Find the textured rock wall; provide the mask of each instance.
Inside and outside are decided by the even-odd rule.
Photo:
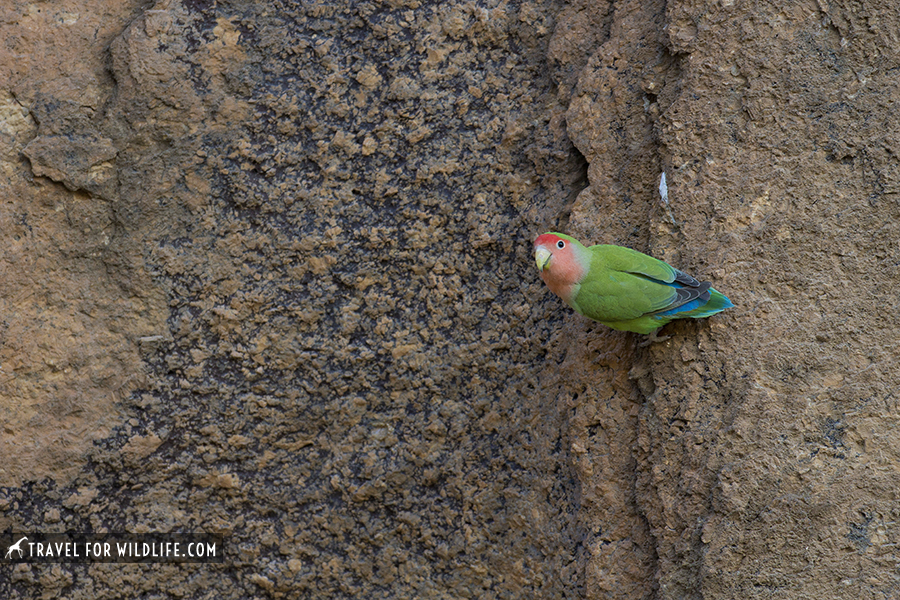
[[[3,10],[3,36],[13,42],[4,60],[4,230],[6,236],[3,347],[3,460],[0,530],[214,531],[228,534],[233,553],[226,567],[21,566],[0,576],[12,596],[136,597],[158,588],[168,596],[259,597],[566,597],[580,590],[578,488],[570,466],[565,407],[544,400],[540,378],[551,339],[563,317],[530,272],[533,231],[555,221],[583,184],[585,164],[565,134],[564,113],[544,62],[558,7],[552,2],[486,5],[464,2],[196,2],[184,0],[114,7],[16,2]],[[32,54],[35,43],[54,60],[44,62]]]
[[[0,565],[0,591],[7,597],[97,598],[146,595],[239,597],[718,598],[889,598],[898,594],[898,471],[894,352],[900,241],[897,196],[898,13],[891,3],[795,2],[392,2],[14,2],[0,8],[0,163],[2,167],[0,330],[0,530],[214,531],[228,534],[233,553],[224,566]],[[530,241],[547,228],[648,251],[713,282],[739,306],[710,320],[669,325],[670,340],[649,347],[571,313],[545,290],[533,270]],[[670,183],[668,205],[656,192],[662,170]]]

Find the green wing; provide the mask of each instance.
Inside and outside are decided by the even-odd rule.
[[[664,262],[631,249],[610,245],[596,245],[588,248],[591,254],[591,266],[588,274],[582,282],[574,301],[575,308],[586,317],[603,322],[613,322],[626,321],[669,308],[680,300],[678,290],[670,284],[674,282],[697,285],[699,282],[675,269]]]

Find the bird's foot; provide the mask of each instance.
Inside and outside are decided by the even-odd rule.
[[[638,345],[639,348],[643,348],[655,343],[666,341],[672,337],[671,335],[659,336],[657,335],[659,328],[647,335],[646,339]]]

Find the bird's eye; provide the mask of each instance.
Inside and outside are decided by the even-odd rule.
[[[565,243],[563,240],[559,240],[557,243],[557,248],[561,249],[565,248]]]

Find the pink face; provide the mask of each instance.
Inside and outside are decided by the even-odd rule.
[[[553,233],[545,233],[537,238],[534,243],[536,264],[543,274],[546,271],[555,272],[559,273],[561,268],[566,264],[575,261],[572,245],[569,241]]]
[[[548,286],[552,292],[568,302],[573,291],[574,286],[580,282],[586,273],[586,269],[580,264],[575,254],[574,246],[571,242],[551,233],[546,233],[538,237],[535,242],[535,259],[543,280]]]

